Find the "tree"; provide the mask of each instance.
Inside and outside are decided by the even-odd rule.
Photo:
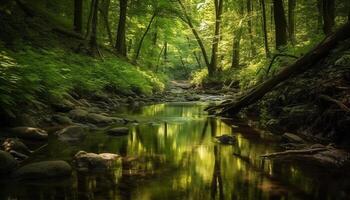
[[[266,19],[266,7],[265,0],[261,0],[262,16],[262,23],[264,39],[264,43],[265,53],[267,58],[270,57],[270,53],[269,49],[268,38],[267,26]]]
[[[74,31],[81,34],[82,32],[83,15],[83,0],[74,0]]]
[[[295,14],[296,0],[288,0],[288,33],[291,43],[294,44],[296,40],[295,35]]]
[[[187,12],[185,7],[181,0],[178,0],[178,4],[179,3],[184,15],[185,16],[180,18],[190,27],[190,28],[197,41],[200,48],[206,65],[208,70],[208,73],[209,77],[214,77],[215,74],[217,70],[217,64],[218,50],[220,39],[220,29],[222,17],[223,5],[223,1],[225,0],[214,0],[215,16],[215,27],[213,40],[212,45],[212,50],[211,59],[209,62],[209,58],[204,44],[202,40],[194,26],[192,22],[192,20]]]
[[[212,46],[212,50],[211,61],[209,67],[208,73],[210,77],[213,77],[217,69],[217,65],[218,49],[220,38],[220,29],[222,17],[223,3],[224,0],[214,0],[215,12],[215,29],[213,41]]]
[[[275,20],[275,33],[276,45],[276,49],[280,49],[284,46],[287,45],[287,25],[284,8],[282,0],[273,0],[274,22]]]
[[[97,35],[98,17],[98,12],[99,0],[92,0],[93,7],[92,22],[92,27],[90,39],[89,45],[90,43],[90,54],[94,56],[98,55],[99,53],[97,39]]]
[[[119,54],[126,57],[127,56],[126,43],[126,31],[125,27],[126,25],[127,7],[128,1],[126,0],[120,0],[120,10],[118,27],[117,32],[117,38],[115,46],[116,49],[118,54]]]
[[[141,38],[136,50],[136,54],[134,60],[135,63],[138,60],[142,46],[144,40],[151,27],[152,24],[157,15],[157,11],[154,11],[154,13],[151,18],[146,29]]]
[[[335,0],[323,0],[322,6],[323,6],[323,26],[323,30],[326,35],[328,35],[333,32],[333,30],[335,23]]]

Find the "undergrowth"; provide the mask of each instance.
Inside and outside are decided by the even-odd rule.
[[[86,94],[108,89],[118,94],[130,94],[132,93],[149,95],[153,93],[160,92],[164,89],[164,77],[159,76],[149,71],[142,70],[138,67],[115,57],[107,57],[103,60],[69,52],[58,49],[46,50],[27,47],[20,51],[16,52],[9,50],[0,44],[0,108],[8,114],[12,115],[17,106],[30,105],[37,105],[41,103],[45,103],[50,99],[60,99],[71,92],[76,91],[87,93]]]

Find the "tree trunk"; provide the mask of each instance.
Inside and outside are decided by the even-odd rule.
[[[323,0],[323,30],[326,35],[332,34],[335,23],[335,0]]]
[[[127,0],[119,0],[120,4],[120,11],[118,27],[117,32],[117,38],[115,46],[116,49],[118,54],[126,57],[127,56],[126,43],[126,35],[125,37],[126,31],[125,27],[126,25],[127,6],[128,3]]]
[[[220,33],[221,19],[223,7],[223,0],[216,0],[214,1],[215,5],[215,16],[216,20],[215,25],[215,29],[212,47],[212,51],[211,60],[208,70],[208,73],[209,77],[213,77],[214,76],[217,69],[217,64],[218,50],[220,38]]]
[[[267,30],[266,15],[266,7],[265,0],[261,0],[262,14],[262,22],[264,38],[264,43],[265,53],[267,58],[270,57],[270,54],[268,42],[268,34]]]
[[[295,14],[296,0],[288,0],[288,32],[291,43],[294,45],[296,41],[295,32]]]
[[[137,48],[136,55],[134,59],[134,62],[136,62],[139,57],[142,46],[144,39],[149,31],[152,24],[154,20],[157,15],[157,12],[155,11],[151,18],[149,23],[143,35],[142,35],[141,39]]]
[[[321,29],[322,31],[323,27],[323,0],[317,0],[318,16],[317,26],[318,30],[317,32],[319,33]]]
[[[250,57],[254,56],[256,54],[254,44],[252,28],[252,0],[247,0],[247,10],[248,18],[247,22],[248,24],[248,28],[250,44]]]
[[[287,25],[284,8],[282,0],[273,0],[274,19],[275,23],[276,44],[276,49],[280,50],[283,46],[287,45]]]
[[[337,44],[349,38],[350,38],[350,21],[333,34],[327,37],[311,51],[297,60],[295,63],[287,67],[282,70],[275,76],[254,88],[247,94],[238,99],[238,101],[226,102],[218,106],[211,107],[206,110],[213,111],[220,109],[219,114],[228,114],[233,115],[240,111],[241,109],[250,105],[256,102],[260,99],[267,93],[273,89],[277,85],[295,75],[300,74],[306,71],[316,64],[319,60],[327,56],[331,50],[335,48]]]
[[[74,31],[81,34],[82,33],[83,13],[83,0],[74,0]]]
[[[167,62],[168,56],[168,44],[165,40],[164,45],[164,61]]]
[[[109,23],[109,14],[110,0],[105,0],[100,3],[104,6],[101,6],[100,11],[101,15],[102,15],[105,26],[109,40],[111,46],[112,45],[113,47],[113,39]]]
[[[98,17],[98,10],[99,0],[93,0],[93,9],[92,24],[92,28],[90,40],[89,45],[90,43],[90,53],[93,57],[94,56],[98,55],[98,51],[97,36]]]
[[[186,19],[181,18],[190,28],[192,32],[195,37],[198,44],[200,48],[206,65],[208,69],[209,72],[210,70],[210,64],[207,52],[206,51],[204,44],[195,28],[194,27],[190,17],[189,16],[184,5],[183,4],[181,0],[178,0],[179,3],[183,11],[185,18]]]
[[[87,19],[86,31],[85,38],[89,38],[91,31],[91,25],[94,12],[94,8],[95,0],[91,0],[89,14],[88,21]]]

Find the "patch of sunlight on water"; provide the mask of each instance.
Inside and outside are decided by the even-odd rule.
[[[102,200],[133,199],[139,200],[188,199],[200,200],[213,199],[264,200],[271,199],[341,199],[334,188],[341,187],[346,183],[332,181],[326,173],[296,164],[287,164],[262,160],[259,156],[278,149],[271,138],[244,126],[240,127],[234,126],[226,120],[208,116],[203,110],[205,104],[160,104],[138,108],[126,109],[116,112],[116,116],[136,119],[140,123],[131,125],[131,133],[124,137],[110,137],[102,131],[89,134],[85,141],[71,145],[54,139],[50,140],[47,152],[37,156],[37,160],[62,159],[71,162],[72,156],[79,150],[98,153],[106,152],[117,153],[124,157],[119,167],[112,171],[101,174],[85,173],[76,173],[70,180],[31,184],[23,183],[0,184],[0,199],[77,199]],[[236,138],[236,143],[231,146],[221,145],[214,142],[213,137],[232,133]],[[319,181],[322,176],[326,182]],[[326,183],[333,183],[330,187]]]

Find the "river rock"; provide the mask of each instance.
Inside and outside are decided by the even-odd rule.
[[[53,107],[55,111],[60,112],[68,112],[74,109],[75,105],[70,101],[66,99],[61,100],[63,101],[58,102],[54,102],[52,105],[52,107]]]
[[[128,135],[129,133],[129,128],[125,127],[116,127],[118,128],[113,128],[108,130],[107,133],[108,135],[115,136],[121,136]]]
[[[300,137],[292,133],[284,133],[282,136],[282,141],[292,143],[305,143],[305,141]]]
[[[185,98],[187,101],[199,101],[200,99],[200,97],[195,95],[186,95]]]
[[[68,116],[60,115],[57,114],[52,116],[52,121],[53,121],[59,124],[63,125],[67,125],[72,124],[72,121]]]
[[[74,142],[75,141],[80,141],[84,139],[86,137],[88,129],[87,127],[76,125],[72,125],[74,126],[69,126],[57,132],[58,139],[62,141]]]
[[[233,136],[229,135],[222,135],[220,136],[216,136],[215,138],[219,143],[229,145],[235,144],[234,143],[236,140]]]
[[[14,151],[19,153],[27,155],[31,154],[31,150],[19,139],[13,138],[8,138],[3,142],[2,146],[5,151],[8,152]]]
[[[39,162],[26,165],[20,168],[14,173],[14,177],[18,179],[25,180],[41,179],[58,178],[68,177],[71,176],[72,170],[71,166],[66,162],[64,161],[42,161],[44,162]]]
[[[350,157],[349,153],[346,152],[342,150],[333,148],[330,148],[330,149],[326,151],[322,151],[312,156],[316,159],[316,160],[323,164],[333,165],[338,166],[342,166],[344,163],[349,162]]]
[[[24,139],[40,140],[44,140],[48,138],[48,135],[46,131],[39,128],[27,127],[18,127],[10,129],[10,133],[11,132],[13,136]]]
[[[86,118],[87,122],[92,123],[98,125],[106,125],[116,123],[123,123],[124,121],[123,119],[112,117],[107,116],[100,114],[95,113],[91,113],[86,116]]]
[[[86,116],[89,114],[88,111],[81,109],[73,109],[75,110],[71,110],[69,113],[70,118],[71,118],[75,120],[81,121],[85,120]]]
[[[102,171],[114,168],[116,167],[118,158],[120,158],[120,156],[116,154],[108,153],[94,154],[96,153],[88,153],[84,151],[79,151],[74,157],[74,162],[76,166],[78,171]]]
[[[8,174],[12,172],[17,166],[17,162],[12,155],[7,152],[3,151],[0,150],[0,174]]]

